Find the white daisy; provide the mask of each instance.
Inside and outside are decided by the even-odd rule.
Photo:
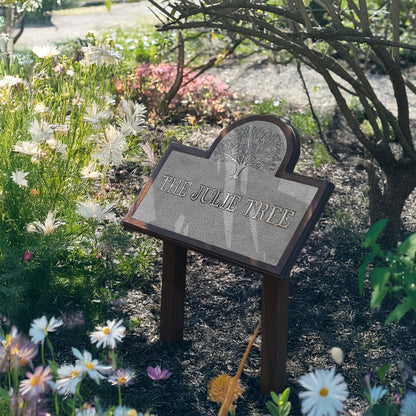
[[[129,369],[119,369],[112,375],[108,378],[108,381],[113,385],[118,385],[122,387],[126,387],[132,383],[135,377],[135,375],[133,371]]]
[[[31,338],[32,342],[37,343],[43,343],[49,331],[50,332],[54,332],[59,327],[63,325],[63,321],[59,318],[52,317],[48,323],[46,316],[42,316],[41,318],[35,319],[32,323],[29,331],[29,335]]]
[[[123,153],[127,145],[125,137],[113,126],[109,126],[105,131],[104,135],[99,138],[97,145],[97,151],[92,155],[103,165],[113,165],[117,166],[120,165],[123,159]]]
[[[112,370],[111,366],[107,366],[101,363],[96,359],[92,359],[92,355],[87,350],[82,353],[76,348],[72,347],[72,351],[76,358],[78,359],[77,362],[83,369],[83,372],[86,372],[92,379],[98,383],[101,380],[105,378],[104,374],[108,374]]]
[[[56,385],[58,394],[66,395],[71,394],[75,394],[78,383],[82,380],[83,372],[83,368],[79,363],[74,365],[64,365],[57,369],[58,376],[58,380],[56,381]]]
[[[34,46],[32,49],[33,53],[39,57],[45,59],[43,58],[53,57],[59,55],[59,51],[55,46],[51,45],[43,45],[39,46]]]
[[[81,48],[84,55],[84,61],[86,65],[90,65],[95,64],[98,66],[103,66],[117,65],[121,60],[123,56],[120,52],[113,50],[109,47],[90,46]]]
[[[35,232],[40,233],[46,236],[50,235],[53,231],[61,225],[66,223],[55,218],[56,212],[54,211],[49,211],[46,218],[44,224],[39,221],[35,221],[28,224],[27,229],[28,232]]]
[[[12,148],[13,151],[34,157],[40,157],[45,155],[45,153],[41,151],[41,149],[38,143],[33,141],[18,141]]]
[[[94,163],[90,163],[89,165],[81,169],[80,174],[81,172],[81,178],[84,179],[90,179],[95,180],[100,178],[101,177],[101,173],[100,172],[96,170],[96,164]]]
[[[416,392],[410,391],[405,396],[402,401],[400,411],[400,416],[415,416],[416,414]]]
[[[348,395],[347,386],[342,375],[335,373],[335,367],[330,370],[320,369],[300,377],[298,382],[308,391],[303,391],[298,394],[302,402],[302,413],[311,416],[336,416],[338,412],[342,412],[343,408],[343,404]]]
[[[120,342],[125,335],[126,328],[120,324],[122,324],[122,320],[119,320],[116,324],[116,320],[111,321],[107,320],[107,326],[97,326],[95,331],[90,336],[91,344],[97,342],[97,347],[103,346],[104,348],[108,346],[113,349],[116,347],[116,342]]]
[[[36,142],[45,142],[53,137],[54,132],[53,131],[52,126],[43,120],[37,121],[39,120],[35,120],[30,124],[29,131],[30,135],[31,133],[32,139]]]
[[[119,125],[121,132],[124,136],[137,135],[139,131],[143,129],[146,124],[145,111],[146,113],[146,107],[140,104],[135,103],[131,100],[127,100],[123,99],[120,103],[118,108],[121,119],[119,121]]]
[[[12,180],[21,187],[26,187],[28,184],[26,177],[29,173],[30,172],[25,172],[20,170],[16,170],[18,171],[12,172],[11,177]]]
[[[115,213],[110,212],[113,208],[113,204],[107,204],[104,208],[98,203],[92,200],[88,200],[77,204],[77,213],[86,219],[95,218],[98,222],[102,222],[105,218],[111,220],[115,219]]]

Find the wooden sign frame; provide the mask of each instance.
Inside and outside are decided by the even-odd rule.
[[[185,146],[177,143],[171,143],[155,169],[152,175],[123,221],[125,229],[146,233],[163,241],[163,264],[160,333],[161,340],[169,344],[183,340],[187,250],[189,249],[247,269],[263,275],[262,325],[261,369],[261,391],[268,395],[272,391],[283,391],[286,381],[286,369],[289,291],[289,273],[306,240],[321,214],[334,188],[333,183],[292,173],[300,154],[299,138],[293,128],[281,119],[274,116],[258,115],[243,118],[222,131],[219,136],[208,150],[202,150]],[[223,138],[237,127],[256,121],[273,123],[282,131],[286,140],[286,152],[274,176],[296,183],[316,187],[316,192],[310,204],[276,265],[272,265],[199,240],[134,218],[136,212],[158,176],[162,168],[174,151],[205,159],[209,159]]]

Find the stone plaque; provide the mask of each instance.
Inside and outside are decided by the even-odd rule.
[[[202,151],[172,142],[134,205],[124,220],[126,227],[147,233],[163,240],[171,241],[184,247],[209,254],[229,262],[269,275],[282,278],[286,277],[307,237],[312,229],[333,189],[333,185],[327,182],[292,173],[299,156],[299,142],[293,130],[280,119],[272,116],[252,116],[238,121],[222,132],[208,151]]]

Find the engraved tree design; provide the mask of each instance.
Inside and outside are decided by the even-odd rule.
[[[270,171],[277,170],[278,162],[282,159],[282,155],[285,151],[285,142],[283,132],[279,129],[275,129],[271,130],[261,126],[243,125],[230,132],[221,142],[218,147],[218,151],[224,156],[235,162],[235,170],[231,178],[237,180],[244,169],[248,167],[252,167],[264,171]]]

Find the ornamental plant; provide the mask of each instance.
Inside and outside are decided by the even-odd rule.
[[[138,100],[144,102],[149,109],[150,113],[154,112],[156,115],[163,116],[164,107],[167,104],[171,120],[178,120],[183,119],[187,116],[189,120],[193,117],[195,120],[205,119],[209,121],[215,121],[227,114],[226,100],[234,97],[227,84],[212,75],[198,75],[198,72],[188,67],[184,67],[182,81],[178,91],[168,103],[165,102],[167,95],[171,88],[176,77],[177,66],[166,63],[153,64],[141,63],[136,71],[136,79],[132,86],[137,92]]]
[[[335,416],[344,414],[345,408],[345,402],[349,394],[347,385],[342,374],[333,366],[331,369],[317,369],[300,377],[298,381],[304,390],[299,393],[301,405],[301,414],[309,416]],[[379,385],[371,383],[371,374],[365,374],[363,396],[368,404],[362,416],[411,416],[416,413],[416,375],[411,378],[412,370],[406,369],[402,372],[401,385],[390,390],[386,385],[386,372],[390,369],[390,365],[382,365],[377,373]],[[271,393],[272,400],[265,403],[272,416],[289,416],[292,404],[289,400],[290,389],[286,389],[282,394]],[[338,348],[334,355],[334,349],[331,350],[331,355],[338,365],[343,364],[338,361],[339,353]]]
[[[45,315],[31,322],[29,338],[13,326],[7,333],[2,326],[3,340],[0,345],[0,387],[2,408],[11,416],[24,416],[45,414],[67,416],[99,415],[103,416],[126,415],[131,416],[146,415],[124,405],[121,390],[134,382],[134,371],[119,366],[116,353],[116,347],[124,338],[126,329],[122,324],[122,320],[108,320],[105,325],[97,326],[90,336],[91,343],[104,350],[102,354],[98,348],[93,353],[72,348],[73,362],[60,364],[55,361],[53,347],[48,334],[57,330],[63,325],[62,320],[52,317],[49,321]],[[102,383],[108,383],[118,388],[118,405],[99,405],[100,400],[96,393],[91,397],[84,396],[91,393],[91,389],[82,388],[88,379],[93,380],[97,390]],[[102,357],[111,357],[111,362],[107,363]],[[40,358],[38,354],[38,345],[41,346]],[[46,357],[50,358],[46,365]],[[46,343],[48,350],[43,347]]]
[[[416,233],[411,234],[402,242],[398,245],[396,250],[391,251],[383,249],[378,242],[378,238],[389,220],[383,219],[374,224],[370,228],[365,237],[362,247],[368,250],[363,259],[358,272],[360,293],[363,293],[364,283],[367,278],[371,286],[371,296],[370,307],[375,308],[380,307],[386,297],[390,297],[394,299],[397,305],[386,318],[386,324],[400,320],[407,313],[411,311],[416,312]],[[369,272],[367,272],[371,264],[372,266]]]
[[[63,305],[69,309],[82,309],[88,321],[93,322],[103,314],[118,291],[119,282],[130,284],[135,278],[138,285],[143,283],[152,263],[154,242],[137,237],[122,231],[118,214],[125,209],[114,181],[114,173],[127,157],[133,158],[140,164],[141,154],[129,154],[130,142],[138,139],[146,127],[146,107],[115,93],[115,81],[122,70],[122,53],[115,48],[114,41],[100,41],[88,35],[88,45],[83,50],[83,59],[75,60],[63,54],[55,47],[38,46],[29,54],[34,65],[22,67],[18,61],[13,62],[14,75],[0,74],[0,129],[2,133],[0,148],[0,312],[9,317],[22,329],[27,329],[32,318],[47,313],[53,314]]]

